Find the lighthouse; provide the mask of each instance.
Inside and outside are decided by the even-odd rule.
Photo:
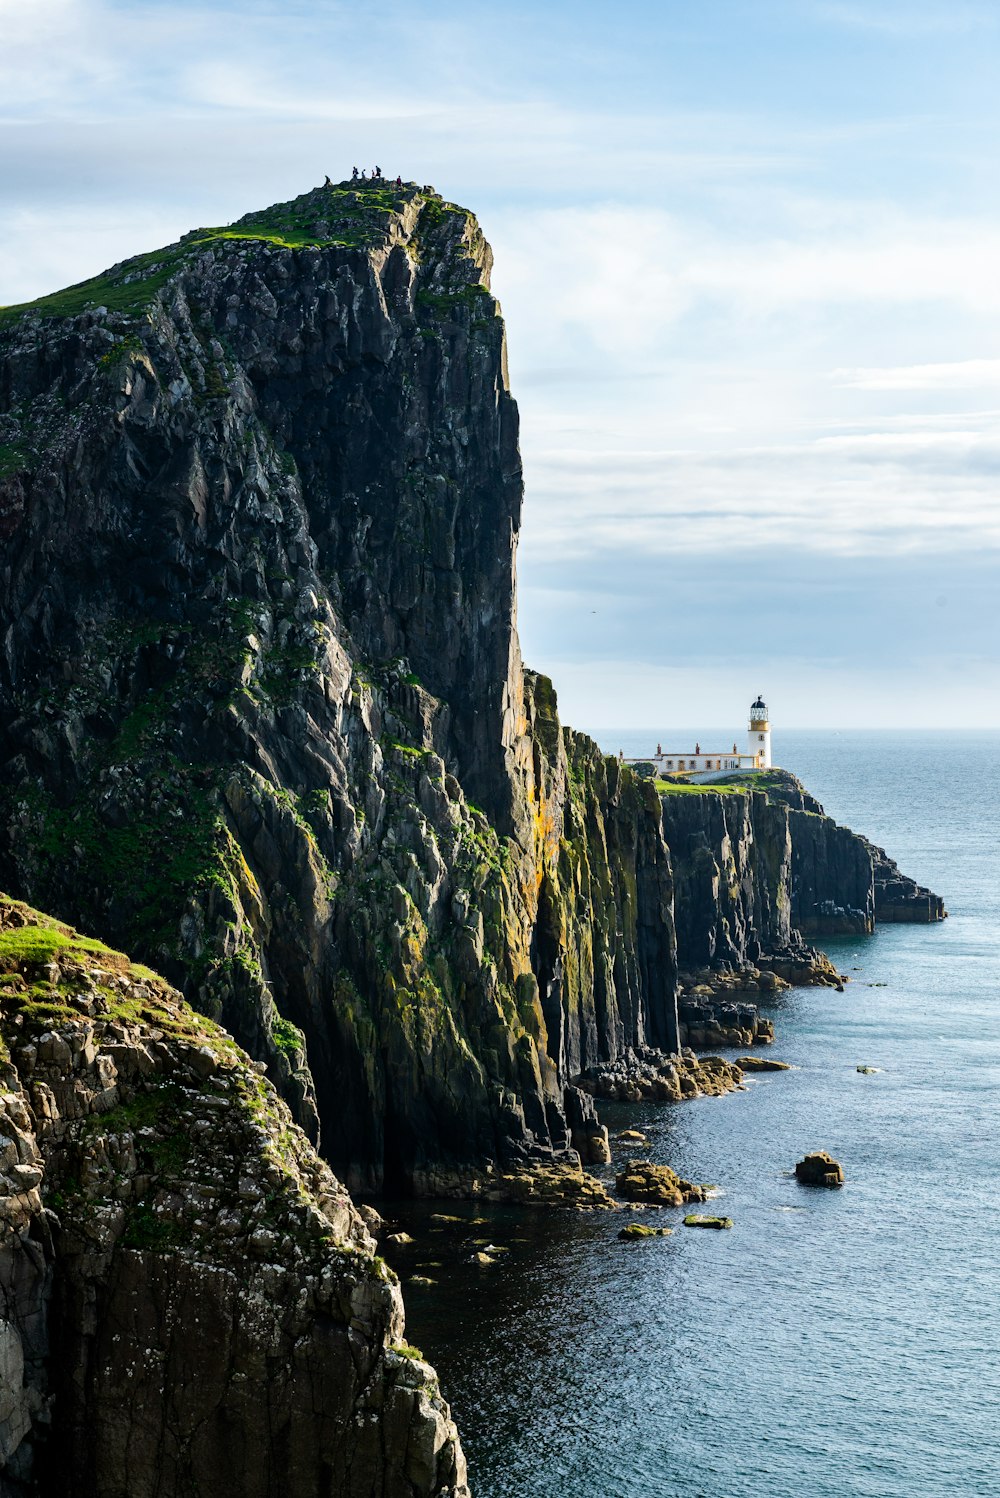
[[[749,753],[756,758],[759,768],[770,769],[772,765],[770,728],[767,708],[761,695],[758,695],[756,701],[751,705],[748,738]]]

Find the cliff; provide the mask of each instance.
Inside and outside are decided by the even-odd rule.
[[[166,1498],[181,1493],[238,1492],[246,1498],[315,1498],[316,1493],[461,1497],[468,1492],[456,1433],[432,1370],[404,1343],[401,1293],[339,1181],[315,1153],[268,1082],[222,1030],[194,1013],[161,979],[115,952],[0,896],[0,1492],[7,1498],[38,1491],[82,1498]]]
[[[559,725],[551,684],[522,669],[515,626],[515,551],[522,495],[515,405],[508,390],[503,324],[488,288],[491,254],[473,217],[426,190],[344,186],[309,193],[221,230],[204,230],[41,303],[0,314],[0,885],[154,964],[257,1058],[335,1170],[352,1188],[475,1191],[499,1170],[601,1150],[592,1104],[571,1085],[575,1072],[648,1042],[673,1050],[678,1038],[670,865],[654,791]]]
[[[711,985],[738,991],[771,986],[774,980],[827,983],[840,981],[826,958],[805,944],[804,937],[871,933],[878,920],[927,922],[944,918],[943,901],[902,874],[886,854],[863,837],[835,823],[790,772],[774,771],[742,777],[716,789],[709,784],[669,791],[662,797],[664,834],[670,851],[675,885],[675,915],[678,961],[688,993],[681,996],[682,1031],[698,1023],[690,1003],[711,973]]]

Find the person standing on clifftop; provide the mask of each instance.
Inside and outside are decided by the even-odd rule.
[[[357,166],[355,165],[352,170],[352,180],[357,181],[359,176],[359,172]]]

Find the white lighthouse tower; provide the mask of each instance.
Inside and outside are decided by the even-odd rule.
[[[751,755],[755,757],[760,768],[767,769],[772,768],[770,727],[767,708],[761,695],[751,704],[750,712],[748,748]]]

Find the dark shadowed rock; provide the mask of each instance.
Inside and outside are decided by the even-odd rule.
[[[319,1491],[359,1498],[406,1493],[451,1498],[467,1494],[462,1450],[432,1369],[406,1355],[401,1294],[339,1181],[318,1157],[274,1090],[226,1034],[193,1012],[164,982],[110,950],[0,897],[0,1483],[5,1494],[59,1494],[72,1498],[180,1498],[180,1494],[239,1493],[242,1498],[314,1498]],[[216,1063],[206,1077],[204,1052]]]
[[[808,1154],[795,1165],[795,1174],[798,1181],[804,1185],[828,1187],[841,1187],[845,1179],[843,1168],[834,1158],[824,1151],[817,1151]]]

